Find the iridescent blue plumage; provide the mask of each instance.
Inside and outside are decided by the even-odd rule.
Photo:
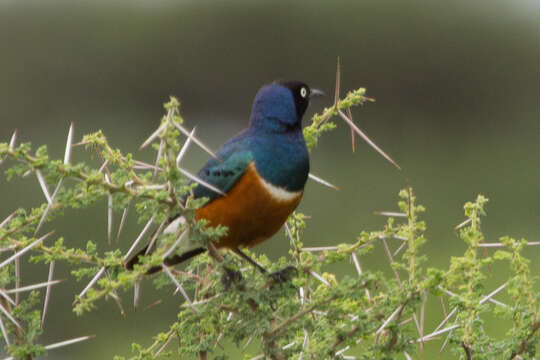
[[[291,89],[280,83],[273,83],[260,89],[255,98],[252,109],[249,128],[245,130],[230,140],[219,149],[217,153],[218,159],[210,159],[199,172],[198,176],[220,189],[226,193],[242,175],[249,165],[253,161],[258,172],[264,180],[274,185],[289,191],[298,191],[303,189],[309,173],[309,158],[301,127],[301,118],[308,104],[299,108],[294,94]],[[211,201],[221,195],[199,184],[194,191],[194,197],[208,197]]]

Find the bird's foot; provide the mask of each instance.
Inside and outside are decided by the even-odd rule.
[[[298,270],[293,266],[288,266],[278,271],[268,274],[268,275],[273,282],[281,284],[290,281],[293,275],[298,273]]]
[[[233,270],[227,267],[223,267],[224,271],[221,280],[222,283],[226,289],[229,289],[232,284],[240,282],[242,279],[241,271]]]

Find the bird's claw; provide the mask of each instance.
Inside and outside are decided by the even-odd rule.
[[[224,268],[224,272],[222,276],[221,281],[225,288],[229,289],[232,284],[240,282],[242,280],[242,276],[240,271],[233,270],[229,268],[225,267]]]
[[[284,283],[290,281],[293,275],[298,273],[298,270],[293,266],[288,266],[280,270],[269,274],[268,276],[276,283]]]

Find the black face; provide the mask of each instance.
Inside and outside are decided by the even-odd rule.
[[[280,84],[287,88],[292,92],[294,100],[296,107],[296,111],[298,119],[300,120],[304,114],[309,104],[310,94],[311,96],[311,90],[308,85],[302,82],[296,81],[289,81],[285,82],[280,82]]]

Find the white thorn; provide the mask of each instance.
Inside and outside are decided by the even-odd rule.
[[[245,351],[254,338],[255,335],[251,335],[244,345],[243,344],[242,350]]]
[[[169,257],[170,254],[176,249],[180,242],[181,242],[188,232],[189,229],[185,229],[175,242],[164,254],[162,258],[164,260]]]
[[[89,336],[85,336],[71,339],[60,342],[55,343],[45,346],[45,350],[50,350],[70,345],[76,343],[88,340],[96,336],[94,335],[87,335]]]
[[[356,253],[353,252],[351,256],[353,260],[354,264],[359,276],[362,276],[362,270],[358,259]],[[366,287],[365,291],[367,299],[370,300],[370,293],[368,289]]]
[[[217,159],[218,159],[217,155],[208,147],[197,138],[193,137],[192,139],[196,144],[213,157]],[[181,132],[186,136],[189,136],[189,131],[175,121],[173,121],[174,126]]]
[[[0,304],[0,311],[5,314],[7,318],[15,325],[19,328],[22,329],[21,325],[17,322],[9,312]]]
[[[7,346],[10,346],[11,344],[9,340],[9,338],[3,322],[1,318],[0,319],[0,328],[5,341]]]
[[[189,306],[192,306],[192,303],[189,297],[183,287],[177,280],[166,265],[163,264],[161,265],[165,272],[173,282],[175,284],[176,288],[176,290],[179,290],[182,294],[187,302],[188,302]]]
[[[298,360],[303,360],[303,355],[309,345],[309,338],[308,333],[304,328],[304,338],[302,347],[302,351],[299,356]]]
[[[350,346],[346,346],[346,347],[340,350],[335,353],[336,356],[340,356],[341,355],[345,352],[350,348]]]
[[[14,150],[17,137],[17,131],[16,129],[13,133],[13,134],[10,140],[9,146],[10,150]]]
[[[376,210],[375,215],[391,217],[407,217],[407,214],[399,212],[383,211],[377,211]]]
[[[383,331],[386,327],[397,315],[401,310],[403,307],[403,305],[400,305],[384,322],[381,326],[376,332],[375,334],[378,335]]]
[[[457,312],[458,308],[456,307],[451,310],[451,311],[435,329],[434,331],[436,331],[443,327],[453,315]]]
[[[7,259],[0,263],[0,268],[2,268],[14,260],[18,258],[23,255],[52,234],[54,232],[50,232],[36,240],[24,248]]]
[[[300,250],[308,252],[329,251],[334,251],[338,250],[338,247],[336,246],[327,246],[323,247],[304,247]]]
[[[152,142],[153,140],[159,136],[161,131],[164,129],[167,124],[167,122],[163,122],[158,128],[158,129],[153,132],[143,143],[140,147],[140,149],[142,149]]]
[[[418,339],[417,342],[423,342],[433,337],[444,333],[455,329],[459,327],[461,325],[457,324],[456,324],[449,327],[439,330],[427,335],[422,338]]]
[[[488,248],[493,248],[503,247],[507,246],[501,243],[481,243],[477,245],[479,246],[477,247]],[[527,241],[526,246],[539,246],[540,244],[540,242],[536,241],[538,242],[528,242]]]
[[[15,287],[18,288],[20,287],[22,279],[21,272],[21,264],[20,257],[15,258]],[[20,301],[20,294],[16,292],[15,297],[15,303],[18,305]]]
[[[180,164],[182,159],[190,145],[196,130],[196,127],[193,128],[193,129],[186,140],[177,157],[176,160],[177,167],[180,167]]]
[[[34,232],[34,235],[36,235],[39,231],[44,223],[47,216],[49,212],[52,205],[50,204],[48,204],[43,213],[42,217],[41,217],[37,227],[36,228]]]
[[[69,164],[70,160],[72,147],[73,131],[74,124],[71,122],[68,133],[64,158],[64,164]]]
[[[105,160],[98,171],[99,173],[103,172],[104,168],[105,169],[109,162],[109,160]],[[106,177],[107,183],[108,181]]]
[[[165,146],[165,142],[162,140],[161,139],[160,144],[156,158],[154,171],[153,173],[153,177],[155,178],[159,169],[159,162],[162,156],[163,150]]]
[[[136,247],[140,241],[144,236],[153,222],[155,217],[156,216],[152,216],[146,224],[139,235],[133,243],[132,245],[124,257],[124,262],[126,262],[130,257]]]
[[[81,298],[85,295],[88,290],[96,283],[103,274],[105,271],[105,267],[102,267],[97,273],[91,280],[88,284],[79,295],[78,297]],[[77,298],[73,303],[74,305],[77,301]]]
[[[328,286],[330,286],[330,283],[320,275],[314,271],[311,270],[310,272],[312,276],[313,276],[318,280],[322,282],[324,284]]]
[[[190,179],[200,184],[217,193],[224,196],[226,195],[224,192],[210,184],[196,176],[181,168],[178,168],[180,172]]]
[[[452,334],[453,330],[449,332],[448,333],[448,334],[439,351],[441,354],[442,352],[448,343],[449,340]]]
[[[54,260],[50,262],[49,267],[49,275],[47,279],[48,283],[47,285],[47,289],[45,292],[45,300],[43,303],[43,312],[41,316],[41,326],[42,330],[45,323],[45,319],[47,315],[47,310],[49,306],[49,301],[51,298],[51,289],[54,273]]]
[[[469,218],[467,219],[461,223],[456,226],[455,229],[455,230],[459,229],[464,226],[468,224],[468,223],[472,221],[472,220],[473,219]]]
[[[309,178],[317,182],[322,184],[335,190],[339,190],[340,189],[336,186],[318,177],[311,173],[308,174]]]
[[[163,184],[156,184],[154,185],[143,185],[138,188],[138,189],[147,190],[161,190],[167,188],[167,185]]]
[[[489,300],[498,293],[504,289],[507,285],[507,283],[504,283],[504,284],[500,286],[496,289],[490,293],[482,299],[480,300],[480,304],[484,304],[485,302]]]
[[[283,350],[286,350],[295,345],[295,342],[291,342],[293,343],[290,343],[282,347]]]
[[[144,255],[148,255],[152,249],[154,244],[157,239],[161,234],[165,225],[167,224],[168,220],[167,218],[163,220],[158,227],[158,228],[154,233],[151,239],[150,243],[149,243]]]
[[[284,225],[286,232],[291,244],[294,248],[295,252],[297,250],[296,245],[289,227],[286,221],[284,224]]]
[[[49,287],[64,281],[65,280],[49,280],[49,281],[31,285],[26,286],[8,290],[6,290],[7,295],[8,294],[30,291],[45,287]]]
[[[120,238],[120,236],[126,221],[129,209],[130,203],[128,203],[128,205],[124,208],[120,222],[117,233],[116,237],[116,241],[118,242]]]
[[[12,212],[7,218],[5,218],[0,224],[0,228],[4,227],[12,218],[16,215],[17,211]]]
[[[140,295],[140,280],[137,280],[134,286],[134,298],[133,303],[135,311],[136,310],[138,306]]]
[[[394,257],[398,255],[401,251],[407,244],[407,242],[403,242],[396,250],[393,254]]]
[[[1,290],[0,291],[0,296],[4,297],[8,302],[14,306],[16,306],[17,305],[15,301],[11,298],[9,297],[5,291]]]
[[[109,245],[111,244],[112,236],[113,215],[113,199],[112,194],[109,193],[107,197],[108,198],[107,207],[107,220],[108,218],[107,227],[107,237]],[[110,177],[106,174],[105,173],[105,178],[106,182],[110,183]]]
[[[36,175],[41,187],[44,194],[46,198],[48,203],[51,204],[53,202],[50,194],[43,176],[40,170],[36,170]]]
[[[58,183],[56,188],[51,197],[52,202],[48,204],[41,217],[37,227],[36,228],[34,232],[34,237],[38,233],[44,223],[47,216],[51,208],[51,207],[54,203],[55,198],[63,182],[63,178],[61,178]]]
[[[340,110],[339,109],[338,113],[341,118],[352,128],[353,128],[358,135],[374,149],[388,161],[392,164],[397,168],[401,170],[400,166],[393,160],[381,149],[363,132],[357,127],[355,123],[351,120]]]

